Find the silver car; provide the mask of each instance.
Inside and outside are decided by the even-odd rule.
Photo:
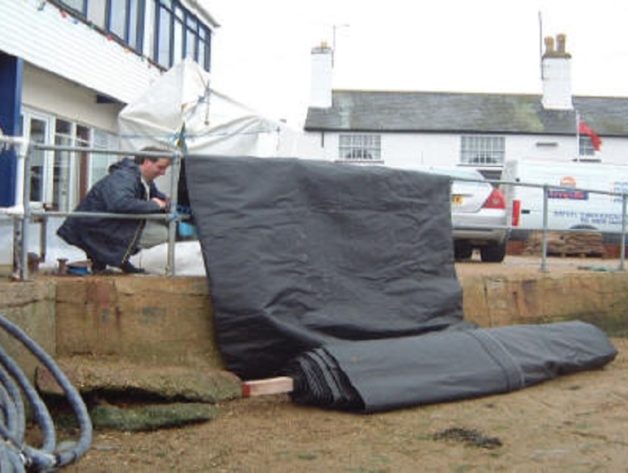
[[[471,258],[474,249],[478,249],[482,262],[502,262],[506,253],[506,246],[509,233],[507,226],[506,202],[503,194],[482,176],[478,170],[467,168],[431,168],[430,172],[452,176],[452,183],[451,200],[454,248],[456,261]],[[483,182],[471,182],[457,179],[469,179]]]

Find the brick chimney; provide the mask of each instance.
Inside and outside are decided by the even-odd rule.
[[[545,109],[554,110],[573,110],[572,95],[571,72],[571,55],[566,52],[566,37],[563,33],[556,36],[556,46],[553,37],[547,37],[544,39],[545,47],[545,51],[542,57],[543,85],[543,93],[542,104]]]
[[[311,51],[311,83],[310,106],[318,108],[330,108],[332,105],[332,86],[333,50],[323,41],[320,46],[314,47]]]

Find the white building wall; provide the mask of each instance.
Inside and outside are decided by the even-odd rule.
[[[96,102],[96,93],[90,90],[30,65],[26,65],[24,69],[22,97],[23,106],[43,112],[52,113],[57,117],[113,133],[117,133],[117,116],[123,105],[119,104],[100,104]]]
[[[602,138],[603,140],[600,152],[595,154],[600,157],[603,162],[611,164],[628,165],[628,139],[622,138]]]
[[[459,139],[456,135],[427,133],[426,134],[396,133],[382,136],[382,158],[387,166],[398,168],[411,168],[424,165],[445,166],[455,165],[458,160]]]
[[[0,5],[0,26],[2,30],[0,37],[0,50],[12,55],[23,58],[26,62],[98,92],[126,103],[135,100],[160,73],[159,69],[146,60],[84,23],[61,11],[51,3],[38,0],[1,0]]]
[[[578,157],[578,146],[575,134],[571,136],[531,135],[506,135],[506,160],[523,159],[521,158],[545,161],[556,161],[571,162]],[[615,164],[628,164],[628,138],[603,138],[601,150],[595,153],[595,156],[580,156],[581,159],[599,159],[602,163]]]
[[[532,135],[506,135],[506,141],[505,160],[511,160],[525,158],[552,161],[571,161],[576,155],[578,151],[575,134],[573,137],[562,136]]]
[[[460,134],[452,133],[381,133],[381,155],[385,165],[400,168],[410,168],[416,165],[453,166],[460,163]],[[561,161],[570,162],[577,156],[577,147],[576,136],[542,135],[493,135],[495,136],[505,136],[505,159],[510,160],[527,158],[550,161]],[[338,132],[305,132],[299,146],[299,155],[304,158],[334,161],[338,159]],[[628,138],[603,138],[602,148],[594,157],[608,164],[628,164]]]

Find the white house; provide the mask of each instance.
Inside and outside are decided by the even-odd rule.
[[[628,165],[628,98],[571,96],[571,56],[565,49],[565,35],[558,35],[556,40],[546,37],[543,59],[542,95],[470,93],[331,90],[332,50],[324,44],[312,50],[312,95],[304,127],[305,137],[302,149],[302,156],[344,162],[377,163],[395,167],[411,167],[415,165],[468,166],[479,168],[487,177],[498,178],[505,160],[526,158],[559,161],[586,160]],[[589,135],[578,131],[586,125],[602,138],[602,144],[597,151]]]
[[[218,24],[197,0],[1,0],[0,5],[0,125],[3,135],[24,136],[37,143],[112,149],[118,147],[117,126],[118,112],[144,92],[155,78],[184,57],[191,57],[206,69],[210,70],[212,35]],[[70,210],[91,185],[103,175],[114,156],[95,154],[84,159],[70,159],[69,153],[60,151],[40,151],[32,155],[30,200],[44,203],[51,209]],[[0,157],[0,207],[14,205],[19,184],[15,150],[5,150]]]

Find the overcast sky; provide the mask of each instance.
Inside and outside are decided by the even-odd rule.
[[[215,88],[273,118],[283,118],[299,126],[307,109],[310,90],[310,50],[322,41],[333,44],[335,30],[335,61],[333,87],[347,89],[541,93],[539,54],[539,11],[542,18],[543,36],[565,33],[567,37],[567,51],[572,54],[573,93],[577,95],[628,96],[628,0],[601,0],[582,2],[571,0],[449,0],[419,1],[397,0],[203,0],[209,11],[221,25],[213,39],[212,80]]]

